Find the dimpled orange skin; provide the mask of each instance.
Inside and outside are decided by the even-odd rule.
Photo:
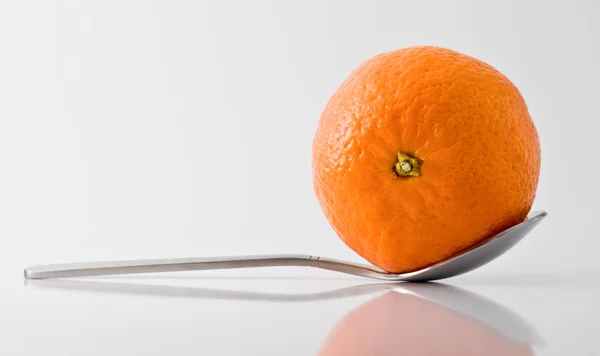
[[[408,47],[378,55],[363,63],[350,74],[328,101],[321,116],[314,139],[312,163],[314,188],[324,215],[343,242],[369,262],[389,272],[398,273],[414,271],[441,261],[525,219],[535,198],[540,168],[540,146],[538,134],[521,93],[508,78],[489,65],[475,58],[447,49],[431,46]],[[421,160],[420,177],[398,177],[392,172],[399,151]]]

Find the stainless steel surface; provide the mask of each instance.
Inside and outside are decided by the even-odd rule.
[[[390,281],[428,281],[448,278],[468,272],[490,262],[504,253],[526,236],[548,213],[542,211],[532,213],[525,221],[490,238],[475,246],[444,261],[414,272],[398,274],[388,273],[373,266],[358,264],[322,257],[307,255],[279,255],[190,258],[97,262],[33,266],[25,269],[24,273],[26,279],[36,279],[109,275],[205,270],[283,266],[292,266],[311,267],[354,275]]]

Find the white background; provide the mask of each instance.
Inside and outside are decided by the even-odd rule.
[[[2,255],[13,257],[16,269],[26,264],[91,259],[290,252],[354,258],[328,226],[313,194],[310,168],[312,139],[322,108],[342,80],[361,62],[381,52],[413,45],[431,44],[446,47],[480,58],[509,76],[524,95],[542,141],[542,172],[534,209],[548,210],[548,219],[517,249],[484,269],[501,272],[531,270],[544,272],[581,271],[600,267],[593,215],[600,197],[595,157],[599,151],[597,99],[600,77],[597,8],[594,2],[505,1],[501,2],[385,2],[175,1],[21,1],[4,3],[1,10],[0,105],[1,217]]]
[[[597,162],[600,145],[598,138],[598,100],[600,76],[599,8],[595,1],[470,1],[3,1],[0,6],[0,257],[5,275],[19,278],[24,265],[114,259],[289,253],[313,254],[360,261],[336,236],[323,217],[313,192],[310,167],[312,138],[324,104],[344,78],[363,61],[379,53],[408,46],[430,44],[450,48],[484,60],[508,76],[522,92],[540,134],[542,146],[542,171],[534,210],[545,209],[550,215],[518,246],[498,260],[472,273],[479,278],[514,278],[531,274],[557,280],[571,274],[598,278],[600,241],[594,219],[600,197]],[[272,273],[300,274],[294,269]]]

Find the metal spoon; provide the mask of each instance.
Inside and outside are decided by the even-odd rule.
[[[147,273],[244,268],[279,266],[297,266],[312,267],[354,275],[390,281],[401,281],[422,282],[453,277],[473,270],[497,258],[516,244],[523,238],[548,214],[544,211],[539,211],[530,214],[526,220],[448,259],[417,271],[406,273],[389,273],[376,267],[309,255],[278,255],[190,258],[98,262],[44,265],[28,267],[24,270],[25,279],[36,279],[55,278]]]

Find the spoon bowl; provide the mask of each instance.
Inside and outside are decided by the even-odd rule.
[[[530,214],[526,220],[471,247],[445,260],[419,270],[407,273],[390,273],[373,266],[354,263],[328,258],[310,255],[272,255],[167,259],[116,261],[42,265],[25,268],[24,273],[26,279],[37,279],[79,277],[110,275],[205,270],[284,266],[313,267],[348,274],[389,281],[424,282],[449,278],[463,274],[485,265],[506,252],[521,240],[548,214],[544,211],[538,211]]]

